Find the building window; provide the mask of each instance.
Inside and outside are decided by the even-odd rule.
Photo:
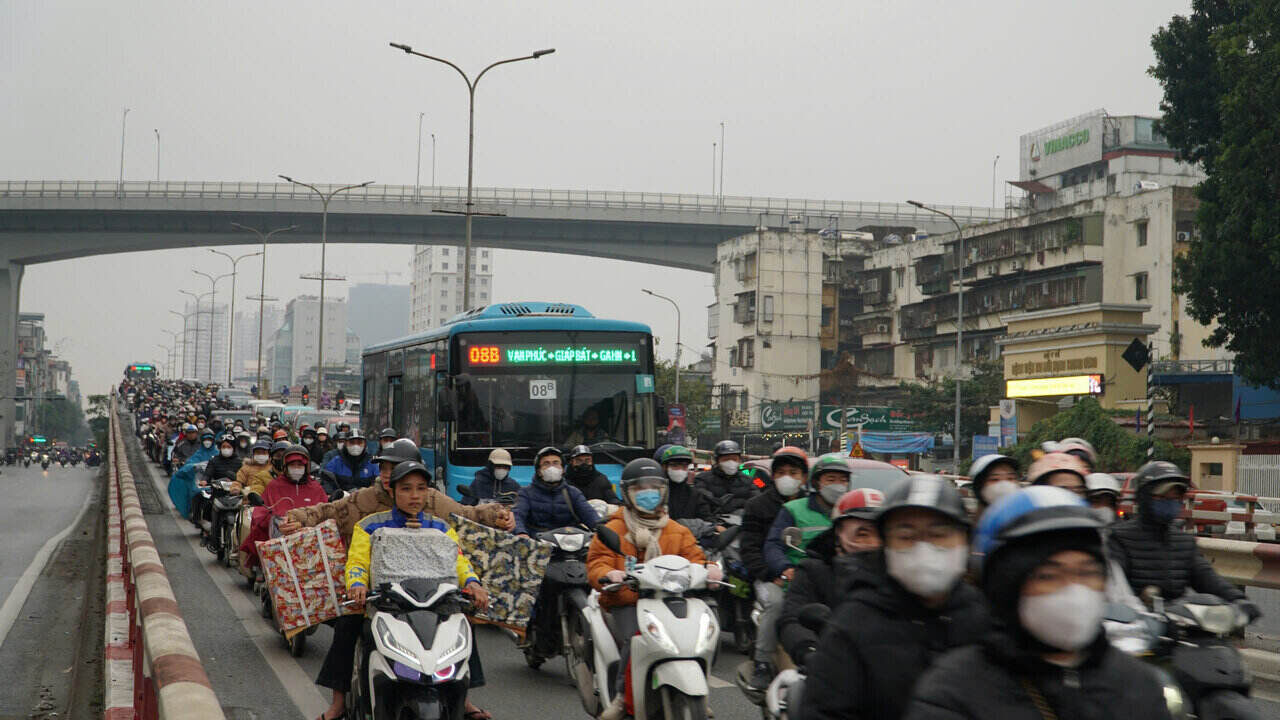
[[[738,341],[737,346],[737,353],[740,367],[747,368],[752,368],[754,365],[754,338],[743,338]]]
[[[896,268],[895,272],[897,283],[897,288],[902,288],[904,285],[905,272],[905,268]]]
[[[1135,300],[1145,300],[1148,296],[1148,274],[1145,272],[1135,274],[1134,278],[1135,284]]]
[[[1142,247],[1148,244],[1148,221],[1141,221],[1136,224],[1137,234],[1137,246]]]
[[[481,292],[480,295],[480,299],[483,300],[487,300],[488,298],[488,293],[486,292]]]
[[[447,270],[449,269],[449,265],[446,261],[442,263],[442,268],[443,270]]]
[[[488,270],[488,265],[481,265],[481,271],[483,272],[487,272]]]
[[[487,250],[482,250],[481,255],[481,257],[487,259],[489,256],[489,251]]]
[[[763,299],[762,316],[762,320],[766,322],[772,322],[774,318],[774,297],[770,295],[766,295]]]
[[[755,322],[756,306],[756,292],[740,293],[736,297],[736,301],[733,306],[734,312],[734,322],[741,324],[750,324]]]
[[[450,249],[446,247],[442,249],[442,255],[447,256],[450,254]]]
[[[447,289],[442,289],[440,293],[441,298],[442,297],[447,297],[448,292]]]
[[[823,307],[821,317],[821,327],[825,328],[829,328],[832,324],[834,313],[834,308],[830,307]]]

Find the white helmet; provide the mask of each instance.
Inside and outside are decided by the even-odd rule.
[[[1111,475],[1106,473],[1090,473],[1085,477],[1086,489],[1086,495],[1092,495],[1100,493],[1108,493],[1117,497],[1120,495],[1122,487],[1119,481]]]

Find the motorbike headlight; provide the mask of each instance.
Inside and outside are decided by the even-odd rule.
[[[674,594],[681,594],[688,590],[691,584],[691,577],[687,571],[667,571],[661,575],[659,584],[663,591]]]
[[[420,661],[412,651],[397,642],[393,631],[381,616],[375,623],[375,630],[382,648],[398,658],[393,658],[414,669],[423,670]]]
[[[459,633],[456,641],[440,658],[435,665],[437,674],[458,663],[470,653],[470,643],[471,635],[469,623],[463,622],[462,627],[463,631]],[[452,677],[452,670],[449,677]]]
[[[580,534],[555,534],[554,536],[557,546],[563,551],[572,553],[580,551],[585,543],[585,536]]]
[[[654,614],[646,610],[641,618],[640,628],[643,635],[658,644],[660,648],[672,655],[680,654],[677,646],[667,633],[663,625]]]
[[[699,620],[697,640],[694,651],[694,655],[701,655],[713,647],[719,633],[719,627],[711,612],[703,612]]]

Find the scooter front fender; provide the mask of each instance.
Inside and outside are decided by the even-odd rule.
[[[696,661],[688,659],[666,661],[658,665],[652,670],[651,688],[656,690],[664,686],[670,686],[691,697],[705,697],[709,692],[705,673],[701,665]]]

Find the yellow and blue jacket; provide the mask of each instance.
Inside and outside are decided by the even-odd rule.
[[[358,585],[367,587],[370,570],[371,538],[374,532],[381,528],[405,528],[409,517],[394,506],[391,510],[376,513],[366,516],[355,525],[347,555],[345,578],[347,589]],[[459,547],[456,565],[458,584],[461,589],[471,582],[480,582],[466,557]],[[456,533],[448,524],[436,517],[419,512],[416,519],[424,529],[430,528],[442,531],[457,544],[458,540]]]

